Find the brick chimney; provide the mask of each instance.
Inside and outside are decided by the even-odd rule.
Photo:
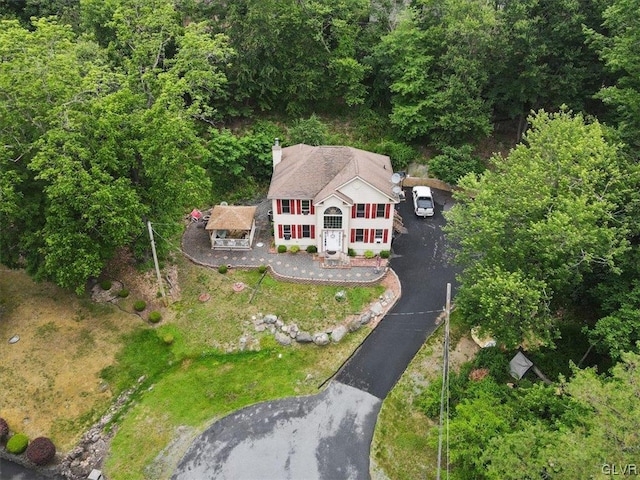
[[[273,169],[275,170],[276,165],[278,165],[281,161],[282,153],[282,149],[279,142],[279,138],[275,138],[275,142],[273,148],[272,146],[273,164]]]

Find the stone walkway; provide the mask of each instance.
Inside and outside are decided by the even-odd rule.
[[[271,229],[267,220],[257,219],[256,233],[252,250],[212,250],[209,237],[203,222],[191,223],[186,230],[182,240],[182,250],[185,255],[197,264],[216,268],[221,265],[227,265],[233,268],[257,268],[261,265],[268,266],[274,276],[282,280],[295,282],[352,286],[377,284],[387,273],[386,260],[382,260],[380,267],[377,267],[377,259],[352,259],[351,267],[324,267],[321,258],[305,252],[277,254],[271,248]]]

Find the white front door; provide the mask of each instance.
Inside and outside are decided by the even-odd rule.
[[[324,230],[323,235],[323,250],[326,252],[337,252],[342,251],[343,234],[342,230],[335,230]]]

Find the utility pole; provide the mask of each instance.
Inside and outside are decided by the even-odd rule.
[[[158,261],[156,250],[151,223],[150,221],[147,221],[147,225],[151,243],[152,251],[155,267],[159,289],[164,302],[165,308],[167,305],[167,298],[166,298]]]
[[[447,283],[445,315],[445,332],[443,354],[442,386],[441,393],[441,403],[440,408],[439,431],[438,450],[437,463],[437,480],[441,480],[442,450],[444,422],[445,404],[445,391],[447,396],[447,425],[448,423],[448,371],[449,339],[449,325],[450,311],[451,289],[451,284]]]

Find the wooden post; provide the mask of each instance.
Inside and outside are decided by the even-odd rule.
[[[154,262],[157,278],[159,288],[165,307],[168,305],[167,298],[166,298],[158,261],[156,250],[151,223],[150,221],[147,221],[148,230],[150,238]]]

